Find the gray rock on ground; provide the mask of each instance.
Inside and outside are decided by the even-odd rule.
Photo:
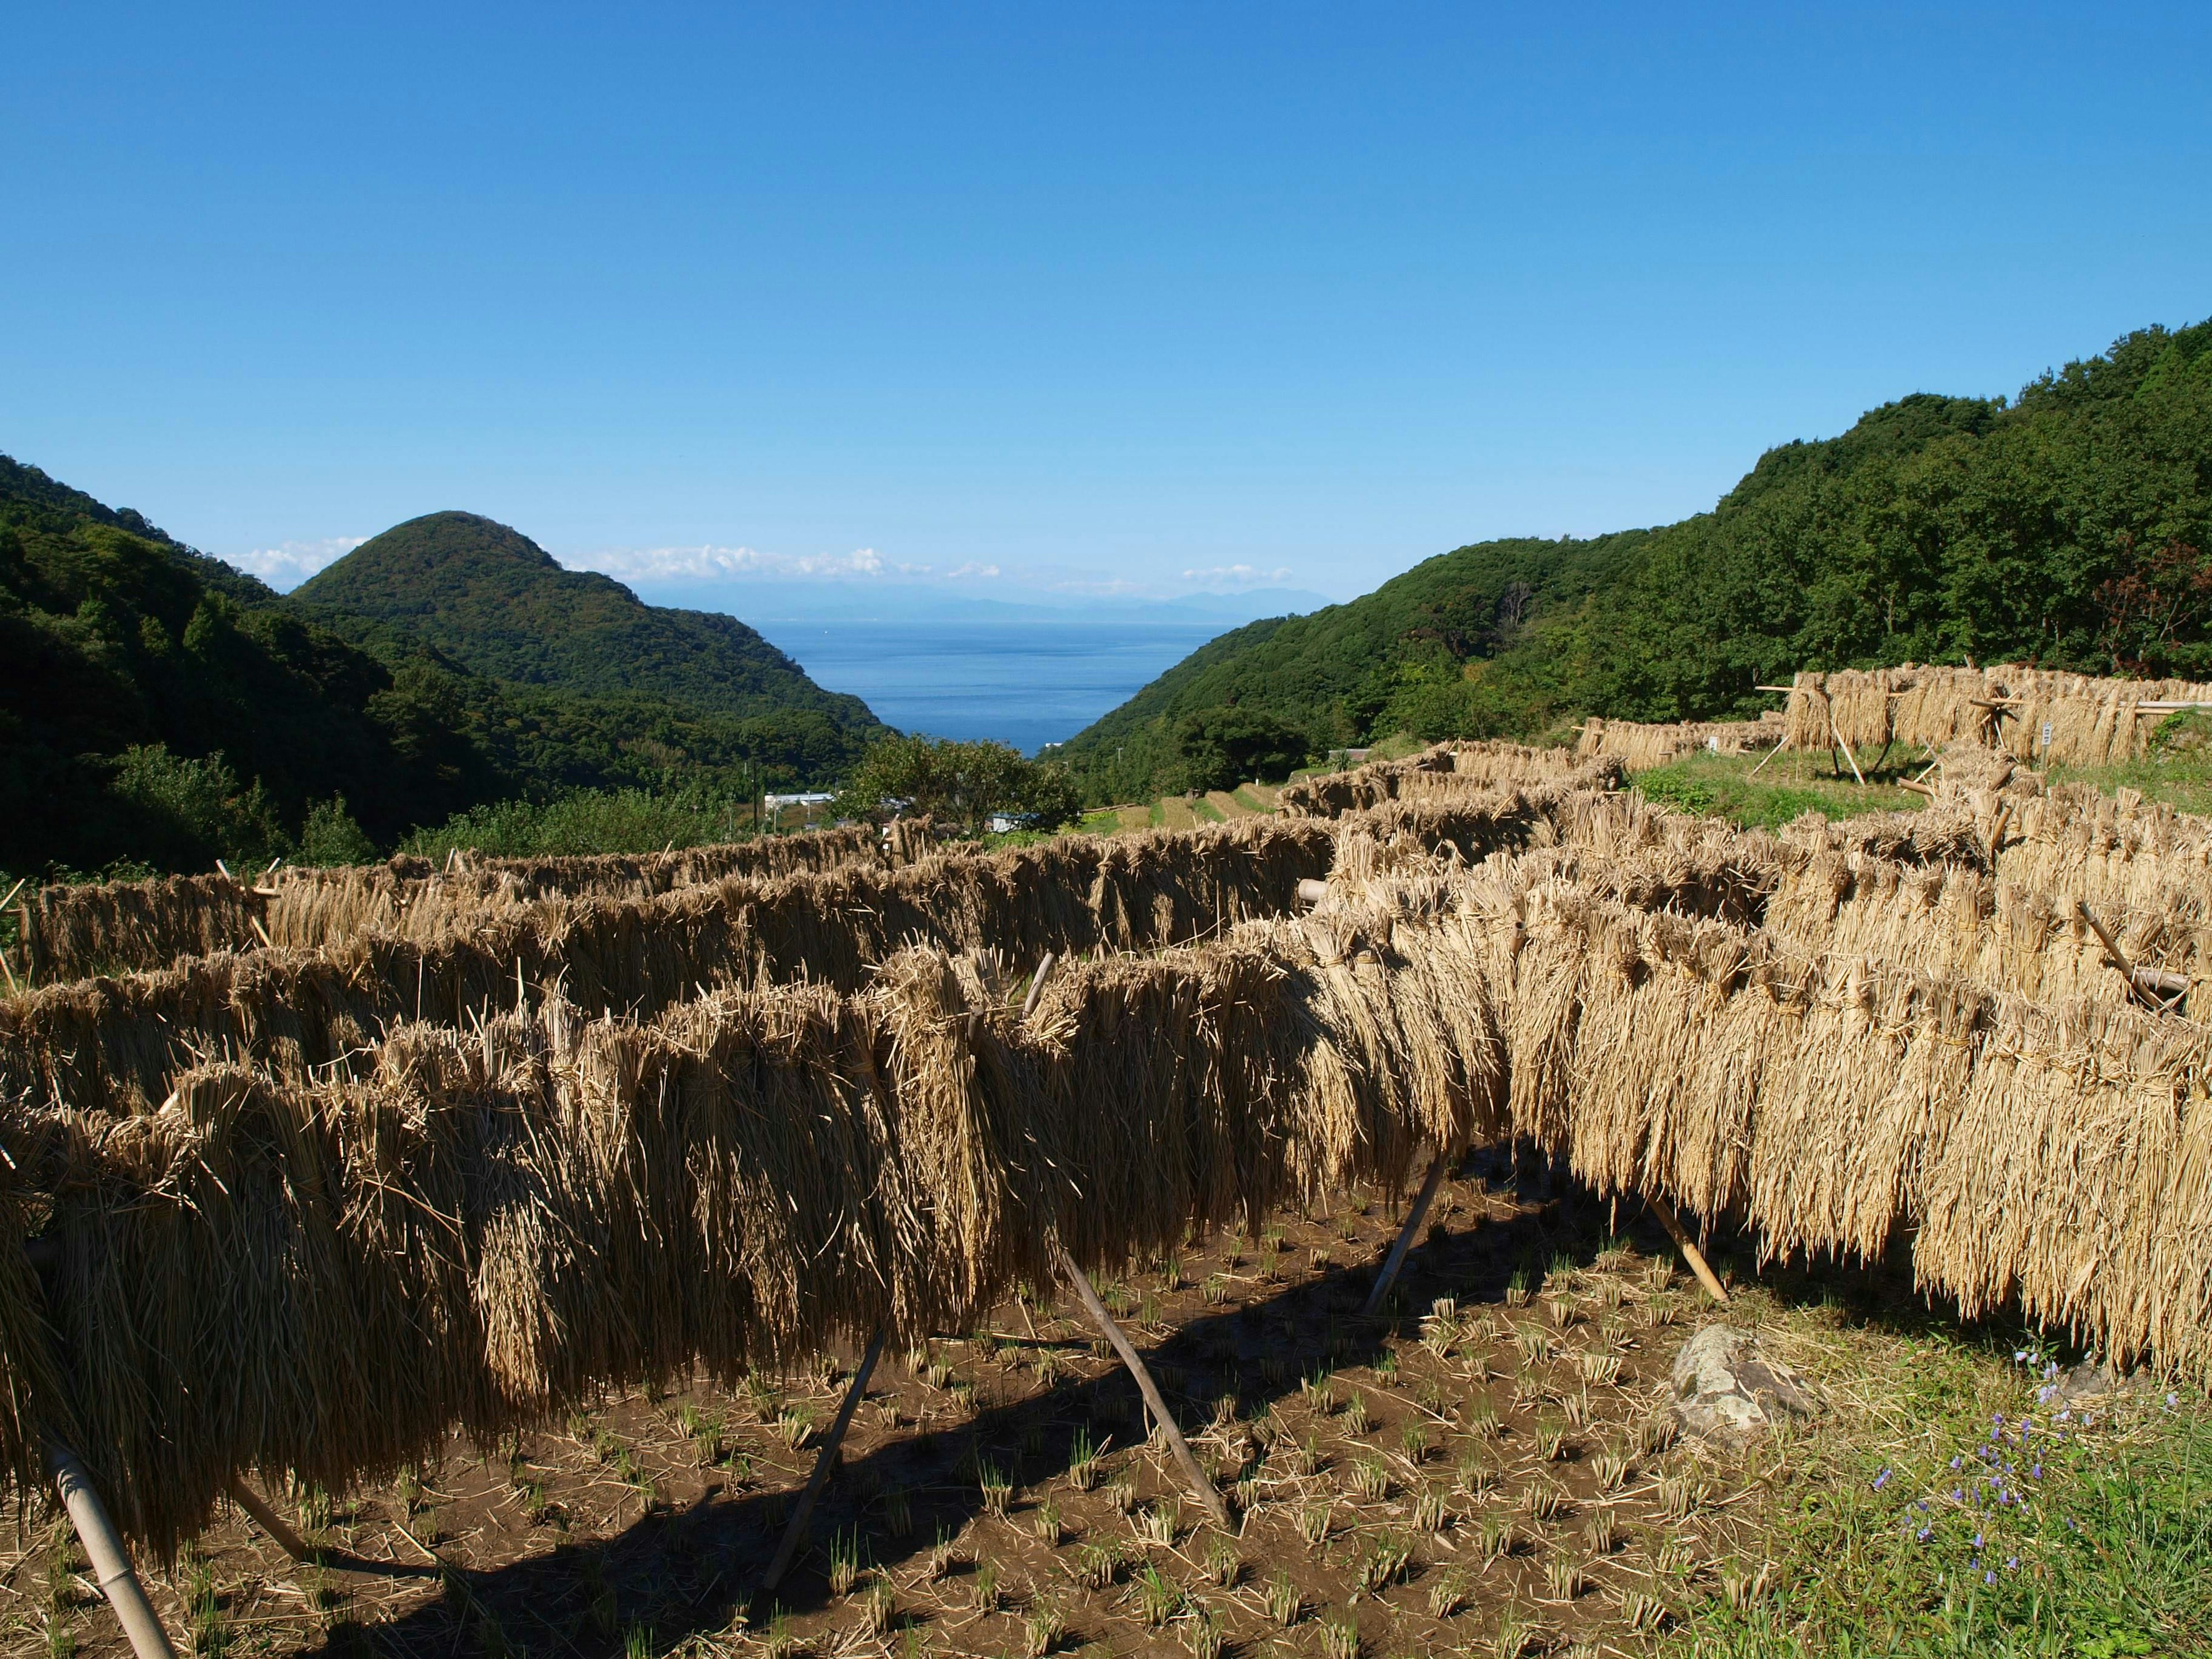
[[[1783,1419],[1808,1419],[1817,1414],[1820,1407],[1809,1383],[1791,1368],[1754,1332],[1717,1323],[1700,1329],[1684,1344],[1672,1368],[1673,1413],[1685,1432],[1711,1441],[1735,1446],[1759,1436]]]

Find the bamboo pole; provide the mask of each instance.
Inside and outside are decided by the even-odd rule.
[[[174,1650],[151,1606],[121,1541],[78,1455],[63,1442],[49,1438],[46,1452],[47,1468],[93,1568],[96,1582],[115,1611],[137,1659],[176,1659]]]
[[[871,1340],[789,1522],[775,1557],[763,1581],[763,1590],[774,1591],[787,1571],[802,1540],[813,1509],[837,1459],[842,1443],[886,1340],[888,1328],[878,1328]]]
[[[1025,996],[1020,1016],[1022,1022],[1026,1023],[1035,1012],[1048,978],[1055,966],[1057,958],[1054,953],[1048,951],[1040,959]]]
[[[1102,1304],[1086,1275],[1055,1239],[1051,1247],[1057,1266],[1097,1327],[1105,1335],[1135,1381],[1145,1401],[1162,1431],[1170,1452],[1190,1488],[1218,1526],[1228,1530],[1231,1523],[1224,1501],[1195,1458],[1140,1356]]]
[[[1840,748],[1844,757],[1850,764],[1855,778],[1861,787],[1864,787],[1865,781],[1848,742],[1842,738],[1840,732],[1831,720],[1832,737]]]
[[[1363,1316],[1371,1316],[1376,1311],[1399,1273],[1411,1245],[1439,1189],[1449,1160],[1448,1155],[1440,1150],[1435,1156],[1423,1183],[1362,1310]]]
[[[1717,1303],[1726,1305],[1730,1298],[1698,1248],[1689,1237],[1670,1204],[1656,1193],[1647,1192],[1644,1195],[1649,1205],[1671,1237],[1701,1285]]]
[[[1757,764],[1747,776],[1755,777],[1786,744],[1787,740],[1786,735],[1783,739],[1778,742]]]
[[[29,928],[29,910],[27,902],[21,909],[22,925],[19,938],[24,955],[26,975],[30,970]],[[8,980],[10,994],[19,994],[21,988],[4,951],[0,951],[0,973],[4,973]],[[0,912],[4,912],[29,880],[27,877],[18,879],[4,898],[0,900]]]
[[[2159,1012],[2170,1012],[2191,986],[2187,976],[2134,965],[2112,935],[2087,904],[2077,901],[2078,911],[2099,938],[2112,965],[2127,978],[2131,994]]]
[[[228,1483],[228,1492],[234,1502],[295,1561],[309,1564],[319,1560],[320,1555],[276,1514],[273,1507],[255,1492],[243,1477],[233,1475]]]

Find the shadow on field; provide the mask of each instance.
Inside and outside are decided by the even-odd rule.
[[[906,1580],[918,1575],[938,1540],[955,1536],[984,1509],[976,1471],[985,1462],[1005,1473],[1018,1493],[1066,1474],[1079,1431],[1121,1451],[1143,1442],[1146,1424],[1134,1382],[1119,1366],[1092,1380],[1070,1381],[1019,1402],[987,1408],[956,1428],[902,1431],[898,1437],[844,1461],[814,1513],[808,1543],[771,1605],[754,1591],[776,1548],[794,1494],[708,1488],[696,1504],[656,1509],[612,1538],[556,1547],[486,1571],[447,1571],[443,1597],[372,1628],[341,1621],[319,1651],[337,1655],[566,1654],[586,1659],[665,1651],[691,1637],[726,1632],[742,1612],[760,1633],[777,1610],[799,1616],[826,1606],[830,1540],[857,1539],[863,1562]],[[1455,1215],[1433,1225],[1409,1255],[1383,1317],[1358,1313],[1382,1252],[1231,1310],[1192,1319],[1146,1354],[1186,1430],[1206,1422],[1225,1392],[1248,1413],[1297,1390],[1315,1371],[1372,1364],[1389,1336],[1408,1333],[1434,1297],[1453,1295],[1464,1306],[1501,1304],[1516,1273],[1534,1285],[1554,1265],[1589,1266],[1613,1234],[1650,1256],[1671,1256],[1668,1237],[1641,1204],[1610,1204],[1528,1156],[1501,1148],[1477,1150],[1460,1176],[1519,1201],[1510,1219]],[[1924,1305],[1915,1291],[1905,1243],[1871,1268],[1825,1262],[1765,1267],[1758,1285],[1785,1303],[1831,1303],[1854,1320],[1911,1330],[1956,1323],[1954,1314]],[[1754,1253],[1747,1237],[1719,1228],[1707,1245],[1717,1268],[1749,1278]],[[883,1494],[903,1492],[912,1519],[903,1536],[891,1534]]]

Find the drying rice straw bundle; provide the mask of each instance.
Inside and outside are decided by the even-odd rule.
[[[1000,947],[1024,964],[1043,954],[1169,947],[1288,908],[1300,880],[1327,871],[1341,825],[1251,819],[1194,834],[1065,839],[1005,854],[942,857],[897,870],[856,866],[761,882],[738,878],[640,900],[547,901],[428,941],[368,934],[324,952],[271,951],[201,958],[156,973],[57,987],[0,1005],[0,1088],[74,1106],[144,1109],[165,1097],[170,1076],[198,1060],[233,1059],[301,1078],[310,1067],[338,1065],[402,1018],[471,1023],[556,984],[585,1010],[651,1013],[713,987],[805,978],[851,990],[897,950],[918,942],[952,952]],[[1474,795],[1462,806],[1394,803],[1378,827],[1413,844],[1451,841],[1466,858],[1526,841],[1574,795],[1555,789]]]
[[[1404,760],[1371,762],[1347,772],[1310,777],[1286,786],[1278,796],[1278,810],[1287,817],[1340,817],[1399,800],[1452,801],[1465,798],[1466,793],[1499,787],[1559,786],[1597,790],[1618,787],[1623,775],[1618,757],[1583,758],[1567,748],[1540,749],[1517,744],[1488,741],[1438,744]]]
[[[1629,771],[1636,771],[1660,766],[1686,754],[1710,753],[1734,756],[1770,747],[1783,740],[1784,730],[1778,714],[1748,721],[1645,724],[1589,717],[1574,749],[1578,758],[1608,757],[1618,758]]]
[[[465,1029],[404,1024],[343,1076],[293,1082],[228,1063],[187,1073],[167,1109],[135,1115],[16,1108],[3,1129],[27,1201],[0,1215],[0,1357],[20,1404],[0,1425],[0,1455],[29,1470],[32,1420],[70,1423],[125,1530],[165,1551],[201,1523],[233,1472],[251,1467],[339,1487],[432,1455],[452,1425],[484,1439],[616,1385],[788,1362],[838,1337],[886,1326],[902,1340],[969,1325],[1019,1277],[1040,1275],[1056,1233],[1092,1264],[1170,1243],[1188,1226],[1256,1218],[1295,1192],[1401,1175],[1417,1146],[1462,1144],[1495,1121],[1503,1057],[1480,984],[1435,917],[1403,918],[1358,933],[1265,923],[1192,950],[1074,965],[1024,1027],[981,964],[929,951],[896,956],[858,996],[805,986],[715,992],[645,1022],[586,1018],[556,996]],[[25,1233],[41,1212],[40,1235],[60,1256],[50,1319],[63,1371],[40,1371],[46,1340],[22,1255]]]
[[[2027,759],[2089,766],[2106,765],[2142,757],[2162,713],[2141,707],[2147,702],[2212,702],[2212,687],[2179,681],[2141,681],[2082,676],[2008,664],[1984,670],[1906,665],[1898,669],[1798,673],[1786,713],[1791,747],[1808,750],[1828,746],[1833,731],[1856,749],[1895,741],[1937,751],[1961,740]]]
[[[406,932],[424,939],[478,917],[553,898],[592,895],[638,898],[739,875],[772,876],[878,860],[877,836],[871,826],[860,826],[658,854],[461,861],[450,869],[407,856],[370,866],[279,869],[262,879],[263,890],[222,875],[158,878],[139,882],[46,886],[30,900],[29,955],[34,976],[46,983],[168,966],[179,957],[256,948],[256,921],[277,945],[307,946],[332,943],[364,931]]]
[[[1577,1171],[1605,1188],[1665,1187],[1713,1214],[1737,1207],[1770,1253],[1833,1249],[1877,1255],[1898,1224],[1912,1224],[1917,1278],[1973,1315],[2016,1295],[2028,1316],[2064,1325],[2123,1364],[2148,1352],[2172,1370],[2212,1377],[2212,1103],[2206,1100],[2208,1038],[2200,1029],[2124,1007],[2033,1004],[1971,985],[1862,961],[1796,956],[1758,933],[1559,895],[1537,911],[1520,953],[1520,981],[1510,1017],[1516,1128],[1568,1153]]]
[[[224,875],[167,877],[138,882],[42,886],[27,901],[24,951],[32,977],[44,983],[167,964],[179,957],[233,949],[251,949],[258,943],[252,927],[263,902],[245,885]]]

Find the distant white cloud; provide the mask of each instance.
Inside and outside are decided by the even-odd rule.
[[[289,590],[364,543],[369,538],[340,536],[309,541],[287,541],[274,548],[256,550],[231,558],[228,562],[261,578],[280,590]]]
[[[610,550],[563,559],[571,568],[592,569],[627,581],[653,583],[701,583],[738,580],[865,581],[888,578],[906,580],[957,580],[998,578],[1001,573],[998,564],[968,562],[940,574],[930,564],[890,561],[870,547],[840,555],[797,555],[764,551],[744,546],[703,546]]]
[[[1231,565],[1184,570],[1182,574],[1184,580],[1211,588],[1237,588],[1281,583],[1290,580],[1294,573],[1288,568],[1279,567],[1271,569],[1261,569],[1247,562]]]
[[[862,548],[843,555],[793,555],[768,552],[744,546],[704,546],[609,550],[563,559],[571,568],[589,568],[624,580],[666,582],[707,582],[738,579],[841,580],[875,578],[914,568],[885,562],[874,549]]]

